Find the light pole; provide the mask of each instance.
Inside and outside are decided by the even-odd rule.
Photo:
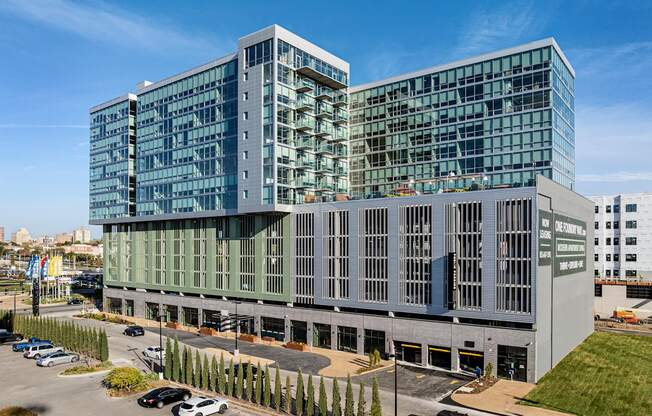
[[[162,336],[162,322],[163,316],[162,316],[159,311],[158,317],[159,323],[159,379],[163,380],[163,357]],[[168,353],[170,352],[165,352]]]
[[[392,325],[392,337],[390,347],[390,358],[394,360],[394,415],[397,416],[398,414],[398,400],[397,402],[398,396],[397,392],[398,380],[398,375],[397,356],[395,346],[394,331],[394,327],[395,321],[393,315],[391,319]]]
[[[237,360],[239,352],[238,347],[238,338],[239,324],[238,309],[238,305],[242,302],[238,301],[232,301],[235,305],[235,312],[236,326],[235,343],[235,347],[233,357],[234,355],[234,361]]]

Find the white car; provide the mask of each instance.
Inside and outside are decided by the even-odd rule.
[[[218,413],[223,414],[228,408],[228,403],[226,399],[218,397],[213,398],[199,397],[193,397],[180,405],[178,413],[179,416],[189,415],[196,416],[206,416]]]
[[[79,355],[73,353],[69,353],[61,351],[58,351],[45,356],[42,356],[38,359],[36,365],[44,367],[50,367],[61,364],[74,363],[79,361]]]
[[[34,358],[38,360],[39,358],[59,351],[63,351],[63,347],[55,347],[54,345],[47,343],[43,344],[35,345],[29,347],[24,350],[23,356],[26,358]]]
[[[154,360],[158,360],[165,359],[165,351],[164,349],[159,347],[160,346],[151,346],[143,350],[142,354],[147,358]]]

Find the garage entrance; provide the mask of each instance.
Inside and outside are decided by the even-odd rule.
[[[429,365],[436,367],[451,370],[451,352],[450,348],[435,346],[430,345],[428,349],[429,351]]]
[[[481,352],[466,350],[459,350],[458,356],[460,369],[471,373],[475,373],[477,367],[484,371],[484,354]]]
[[[526,382],[527,380],[527,348],[523,347],[519,347],[502,345],[498,345],[497,370],[498,377]]]
[[[422,364],[421,348],[420,344],[406,342],[400,341],[394,341],[394,345],[396,353],[397,360],[420,365]]]

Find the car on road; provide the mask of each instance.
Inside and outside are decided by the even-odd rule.
[[[142,353],[144,357],[155,360],[165,359],[165,352],[164,348],[160,348],[159,346],[151,346],[143,350]]]
[[[244,377],[246,378],[247,373],[249,365],[251,365],[252,369],[253,380],[255,381],[257,378],[257,373],[258,369],[255,365],[247,363],[243,363],[241,364],[235,364],[234,367],[234,379],[237,379],[238,375],[239,365],[242,365]],[[229,369],[227,368],[226,367],[225,371],[227,378],[229,374]],[[264,376],[265,376],[264,372],[261,372],[264,382]]]
[[[143,328],[140,326],[128,326],[123,332],[124,335],[135,337],[136,336],[144,336],[145,332]]]
[[[21,341],[24,337],[20,334],[17,334],[9,332],[3,332],[5,333],[0,333],[0,344],[11,342]]]
[[[228,403],[226,399],[218,397],[213,398],[199,397],[193,397],[180,405],[178,412],[178,416],[184,416],[188,415],[197,416],[206,416],[218,413],[223,414],[228,408]]]
[[[191,392],[184,388],[163,387],[152,390],[140,398],[138,400],[138,404],[144,407],[153,407],[162,408],[164,405],[181,401],[188,401],[192,396]]]
[[[76,298],[72,298],[68,300],[67,304],[70,305],[78,305],[83,304],[84,301],[82,299]]]
[[[14,343],[12,346],[12,350],[15,352],[22,352],[27,348],[33,345],[35,345],[39,343],[51,343],[51,341],[49,340],[42,340],[36,337],[32,337],[28,339],[28,340],[20,342]]]
[[[75,363],[75,362],[79,361],[79,355],[62,351],[55,352],[38,358],[36,364],[43,367],[50,367],[61,364]]]
[[[63,347],[56,347],[50,343],[41,343],[43,344],[34,345],[26,348],[23,354],[24,358],[34,358],[38,360],[39,358],[50,354],[59,351],[63,351]]]

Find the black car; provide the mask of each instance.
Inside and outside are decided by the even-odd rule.
[[[189,390],[182,388],[163,387],[152,390],[139,399],[138,402],[142,407],[153,407],[162,408],[164,405],[181,401],[187,401],[192,395]]]
[[[144,329],[140,326],[128,326],[123,332],[124,335],[133,336],[131,337],[138,336],[143,336],[145,333]]]
[[[72,305],[83,304],[83,300],[78,298],[71,298],[67,303],[68,305]]]
[[[15,342],[23,340],[23,336],[19,334],[16,334],[8,332],[3,332],[5,333],[0,333],[0,344],[10,342]]]
[[[243,374],[246,379],[248,368],[248,366],[251,365],[252,369],[253,380],[255,381],[257,377],[257,373],[258,369],[255,365],[246,363],[242,363],[243,370]],[[238,374],[239,364],[235,364],[234,367],[234,378],[237,378]],[[229,372],[229,368],[226,368],[225,372],[228,377]],[[261,371],[262,376],[264,381],[265,374],[264,371]]]

